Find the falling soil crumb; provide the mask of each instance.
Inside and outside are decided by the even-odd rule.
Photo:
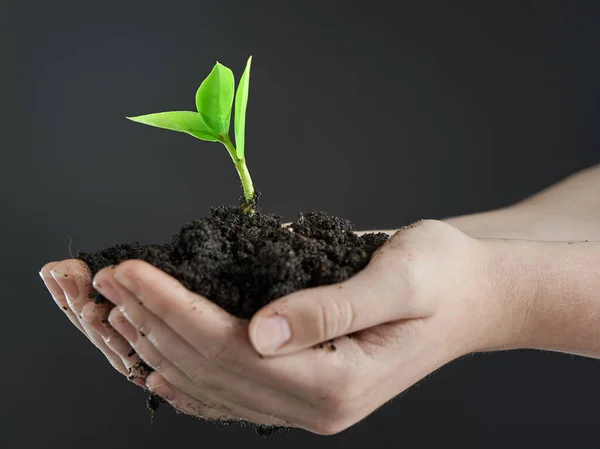
[[[159,396],[153,393],[150,393],[150,394],[146,401],[146,406],[147,408],[150,412],[150,420],[151,424],[153,424],[155,420],[155,414],[158,408],[161,404],[165,402],[165,400]]]

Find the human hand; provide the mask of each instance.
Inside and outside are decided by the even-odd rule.
[[[176,280],[142,261],[127,261],[115,268],[104,269],[95,276],[95,287],[118,306],[109,314],[109,321],[155,371],[147,379],[148,387],[183,412],[209,418],[242,419],[262,424],[300,427],[319,434],[337,433],[354,424],[417,381],[446,363],[466,353],[509,346],[522,327],[521,312],[516,302],[505,301],[506,293],[498,282],[495,253],[489,242],[472,239],[450,226],[439,222],[425,221],[398,232],[373,257],[367,268],[343,283],[296,292],[269,304],[255,315],[250,322],[233,317],[211,302],[187,290]],[[320,349],[313,346],[333,340]]]
[[[145,387],[145,379],[147,372],[138,355],[134,353],[128,342],[108,324],[108,314],[113,305],[106,303],[97,304],[90,297],[92,290],[91,274],[88,268],[82,261],[75,259],[69,259],[59,262],[52,262],[45,265],[40,271],[40,275],[54,300],[67,317],[97,348],[101,350],[111,364],[116,370],[141,387]]]

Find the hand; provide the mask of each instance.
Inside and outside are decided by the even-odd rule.
[[[112,366],[119,372],[138,385],[144,387],[147,371],[144,367],[138,355],[134,353],[129,343],[108,324],[108,314],[111,308],[110,304],[104,303],[96,304],[90,297],[92,290],[91,274],[88,268],[81,260],[71,259],[60,262],[52,262],[45,265],[39,273],[54,300],[67,317],[96,347],[102,351]]]
[[[501,300],[507,296],[497,286],[493,253],[489,243],[468,237],[449,225],[428,220],[398,232],[375,255],[366,269],[343,283],[301,291],[275,301],[256,314],[250,322],[233,317],[211,302],[187,290],[176,280],[142,261],[127,261],[115,268],[103,269],[95,278],[95,287],[118,306],[109,314],[109,321],[155,371],[147,379],[147,386],[183,412],[210,418],[243,419],[257,423],[300,427],[319,434],[334,434],[354,424],[417,381],[446,363],[468,352],[503,347],[519,331],[517,306]],[[335,339],[321,348],[312,346]]]

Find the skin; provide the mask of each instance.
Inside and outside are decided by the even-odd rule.
[[[373,257],[366,269],[343,283],[296,292],[268,304],[249,321],[233,317],[208,300],[185,289],[179,282],[143,261],[129,261],[97,273],[93,285],[117,306],[109,312],[107,307],[95,305],[87,296],[92,286],[89,271],[80,261],[70,260],[47,264],[40,274],[62,311],[104,353],[114,368],[158,394],[182,412],[210,419],[242,419],[258,423],[299,427],[318,434],[335,434],[349,427],[428,374],[456,358],[473,352],[522,348],[535,348],[600,358],[600,195],[600,165],[579,173],[519,203],[503,209],[439,221],[425,220],[398,231],[387,231],[393,236]],[[156,370],[148,376],[135,370],[138,355]],[[277,335],[288,340],[273,341]],[[132,347],[138,354],[128,356]]]

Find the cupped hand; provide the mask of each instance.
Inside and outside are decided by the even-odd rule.
[[[90,296],[92,289],[92,282],[89,268],[82,261],[75,259],[70,259],[59,262],[52,262],[45,265],[40,271],[40,275],[55,302],[68,318],[96,347],[100,349],[114,368],[133,382],[145,388],[145,379],[147,372],[139,357],[124,338],[108,323],[108,315],[112,305],[105,303],[96,303]]]
[[[95,276],[94,287],[117,306],[109,315],[110,323],[155,371],[146,380],[148,387],[183,412],[212,419],[242,419],[261,424],[300,427],[319,434],[333,434],[346,429],[425,376],[455,358],[473,351],[503,347],[519,329],[517,307],[501,300],[506,296],[498,286],[494,254],[488,242],[470,238],[449,225],[433,221],[424,221],[399,231],[377,252],[364,270],[343,283],[300,291],[270,303],[249,321],[236,318],[206,299],[186,289],[172,277],[144,262],[128,261],[116,267],[104,269]]]

